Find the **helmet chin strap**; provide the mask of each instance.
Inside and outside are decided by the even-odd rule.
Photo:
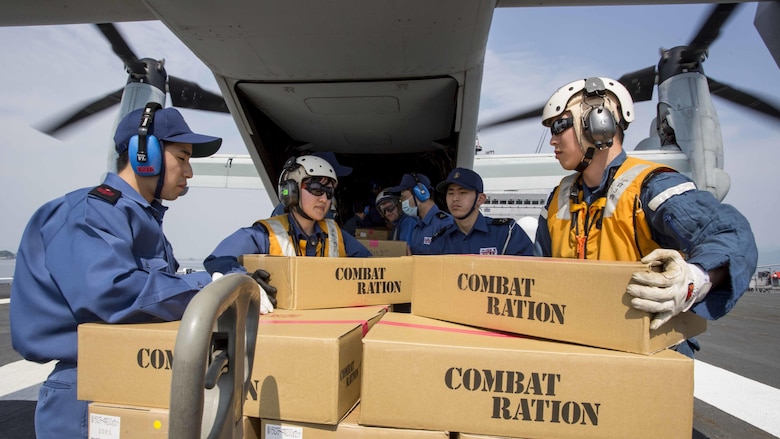
[[[584,157],[575,169],[578,172],[582,172],[589,166],[592,161],[593,156],[595,152],[595,146],[589,146],[584,152]]]
[[[470,216],[474,211],[476,209],[477,201],[479,194],[480,193],[476,193],[476,196],[471,208],[468,213],[461,217],[458,217],[452,216],[459,220],[463,220]]]
[[[314,221],[313,217],[312,219],[308,214],[306,214],[300,206],[300,204],[293,206],[297,213],[305,219],[310,221]]]
[[[161,158],[161,169],[158,175],[158,179],[154,195],[154,199],[160,199],[161,195],[161,192],[163,188],[165,176],[165,154],[163,154]]]

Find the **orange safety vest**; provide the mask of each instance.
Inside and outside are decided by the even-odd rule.
[[[652,234],[644,214],[640,197],[641,188],[647,176],[656,170],[671,170],[659,164],[631,157],[627,157],[624,163],[618,167],[608,185],[607,192],[587,206],[584,199],[580,172],[570,175],[562,179],[561,183],[555,190],[548,209],[547,225],[551,240],[551,257],[622,261],[638,261],[653,250],[661,246],[652,239]]]
[[[298,248],[296,249],[289,233],[291,229],[287,214],[272,217],[268,219],[255,221],[255,224],[261,223],[266,229],[269,235],[269,255],[292,256],[305,255],[307,243],[306,239],[298,241]],[[346,257],[347,255],[344,245],[343,237],[339,226],[333,219],[324,219],[317,222],[321,229],[327,233],[326,239],[322,242],[318,242],[316,252],[317,256],[330,257]]]

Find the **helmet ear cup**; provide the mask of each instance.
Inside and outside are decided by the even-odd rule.
[[[612,145],[614,137],[617,131],[616,127],[616,123],[612,114],[607,108],[602,105],[590,109],[587,114],[583,116],[583,133],[587,139],[600,149],[604,147],[608,147]]]
[[[163,149],[159,140],[153,135],[149,134],[154,120],[154,114],[156,110],[161,108],[160,104],[155,102],[151,102],[146,105],[143,112],[138,130],[139,134],[131,137],[128,146],[128,155],[129,161],[135,173],[141,176],[153,176],[157,175],[161,172],[163,159]]]
[[[298,184],[295,180],[289,179],[282,181],[279,185],[279,196],[281,202],[285,208],[299,204],[299,189]]]
[[[420,181],[416,173],[412,173],[412,175],[415,179],[416,183],[412,190],[415,196],[418,200],[422,202],[427,201],[430,197],[430,193],[426,186]]]
[[[296,161],[296,157],[292,156],[286,160],[283,166],[278,185],[278,193],[280,201],[285,208],[299,204],[299,186],[297,180],[286,178],[290,173],[299,167]]]

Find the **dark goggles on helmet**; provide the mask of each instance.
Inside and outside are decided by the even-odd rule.
[[[324,194],[326,195],[327,199],[332,199],[334,192],[334,187],[331,182],[325,182],[309,179],[307,179],[302,182],[302,187],[306,190],[313,195],[318,197]]]
[[[562,118],[554,121],[550,126],[551,134],[554,135],[558,135],[570,128],[574,125],[574,118]]]

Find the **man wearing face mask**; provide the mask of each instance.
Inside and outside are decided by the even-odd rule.
[[[422,174],[412,173],[403,175],[400,184],[387,190],[388,192],[400,195],[402,209],[405,214],[417,220],[410,243],[411,254],[442,254],[443,248],[443,240],[437,240],[453,222],[452,217],[439,209],[433,198],[433,188],[428,177]]]

